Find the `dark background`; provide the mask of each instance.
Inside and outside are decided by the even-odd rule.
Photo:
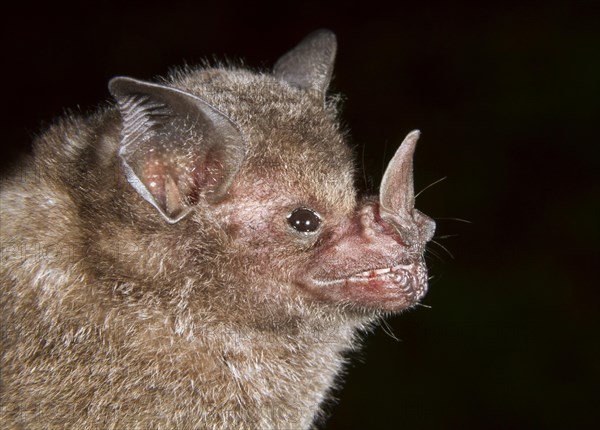
[[[417,207],[438,221],[438,244],[430,245],[429,262],[433,280],[423,306],[388,320],[389,329],[378,328],[354,361],[325,428],[442,428],[455,429],[580,428],[598,421],[599,358],[598,337],[598,220],[598,122],[600,91],[600,16],[589,2],[547,2],[494,6],[485,2],[397,3],[394,7],[374,2],[327,4],[315,1],[273,4],[166,1],[43,6],[20,3],[2,11],[3,109],[2,168],[12,164],[48,122],[68,109],[90,111],[108,100],[106,84],[110,77],[123,74],[147,80],[185,62],[194,64],[205,58],[244,58],[251,67],[269,67],[308,32],[325,26],[338,34],[339,49],[332,89],[345,95],[343,119],[352,131],[351,142],[368,179],[359,181],[368,190],[375,193],[385,164],[408,131],[417,127],[423,132],[416,158],[416,190],[446,177],[417,198]]]

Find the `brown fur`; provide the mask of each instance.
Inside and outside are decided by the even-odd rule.
[[[244,162],[224,197],[215,203],[202,198],[187,217],[170,225],[127,183],[118,155],[123,120],[114,106],[86,118],[70,116],[58,122],[37,140],[33,157],[22,167],[24,174],[11,176],[3,182],[1,198],[2,290],[1,302],[2,350],[1,422],[4,428],[152,429],[163,428],[309,428],[320,415],[320,408],[343,366],[345,353],[355,347],[357,329],[366,328],[385,308],[346,299],[321,298],[302,286],[298,273],[312,270],[322,255],[351,230],[360,236],[360,217],[377,203],[359,204],[354,192],[352,153],[344,144],[332,102],[325,105],[317,90],[297,87],[274,75],[224,67],[179,72],[166,81],[166,85],[198,96],[230,118],[242,131],[246,142]],[[323,231],[315,236],[292,233],[285,217],[297,206],[313,207],[323,217]],[[391,265],[401,259],[381,256],[381,264],[355,268],[336,257],[334,263],[349,268],[339,276]],[[425,239],[407,254],[421,259]]]

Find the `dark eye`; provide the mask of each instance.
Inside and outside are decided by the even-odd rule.
[[[319,227],[321,220],[319,216],[313,211],[309,209],[303,208],[298,208],[293,211],[288,215],[287,220],[291,227],[300,232],[306,233],[315,232]]]

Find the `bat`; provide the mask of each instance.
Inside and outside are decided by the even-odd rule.
[[[355,185],[355,163],[339,123],[336,98],[327,96],[337,45],[334,33],[322,29],[307,36],[266,72],[225,65],[177,70],[161,80],[150,82],[115,76],[108,85],[114,101],[88,116],[69,115],[57,121],[37,139],[33,155],[2,181],[1,196],[1,417],[4,428],[150,429],[155,428],[311,428],[324,420],[323,403],[335,387],[350,352],[358,346],[358,334],[383,316],[412,307],[426,294],[428,277],[424,259],[425,245],[434,236],[435,222],[414,207],[413,154],[420,132],[410,132],[386,168],[378,196],[358,197]]]

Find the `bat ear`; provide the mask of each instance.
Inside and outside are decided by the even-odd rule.
[[[277,62],[274,67],[274,75],[279,78],[286,81],[292,85],[300,88],[316,90],[321,94],[325,94],[331,79],[337,46],[336,37],[331,31],[322,29],[311,33],[307,36],[294,48],[282,56]]]
[[[119,153],[128,181],[140,195],[157,209],[167,222],[176,223],[188,214],[194,206],[202,201],[214,203],[223,198],[242,164],[245,156],[245,142],[239,127],[230,119],[214,107],[193,95],[174,88],[118,76],[110,81],[109,90],[117,101],[122,120],[121,141]]]

